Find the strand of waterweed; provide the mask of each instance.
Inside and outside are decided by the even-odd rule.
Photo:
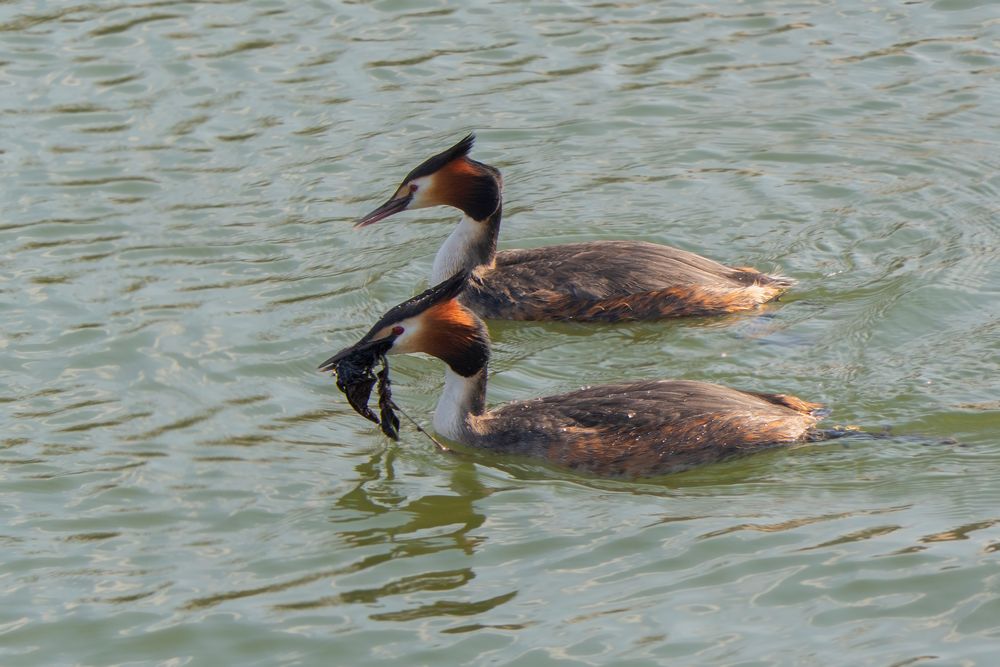
[[[383,433],[394,440],[398,440],[399,420],[393,411],[394,406],[391,393],[391,384],[389,380],[389,364],[384,354],[379,357],[382,367],[376,375],[378,383],[377,387],[379,396],[380,420],[380,427]]]
[[[394,440],[398,440],[399,420],[392,410],[400,412],[417,430],[428,438],[440,451],[447,452],[453,451],[435,438],[392,400],[388,361],[384,352],[379,353],[369,349],[347,356],[338,363],[334,370],[337,377],[337,386],[348,399],[349,404],[361,415],[379,425],[383,433]],[[367,404],[376,381],[379,395],[379,403],[380,413],[378,418]],[[371,372],[376,363],[381,363],[381,368],[376,375]]]
[[[452,452],[452,450],[438,440],[420,425],[416,420],[411,417],[393,401],[391,401],[391,406],[405,417],[415,428],[419,432],[425,435],[435,445],[443,452]]]
[[[381,427],[384,433],[393,439],[398,440],[399,419],[392,411],[397,411],[405,417],[414,427],[420,433],[426,436],[437,447],[444,452],[451,452],[449,448],[434,437],[415,420],[406,413],[392,398],[390,384],[388,377],[389,369],[388,361],[385,355],[380,355],[380,361],[383,368],[377,373],[380,413],[382,420]]]

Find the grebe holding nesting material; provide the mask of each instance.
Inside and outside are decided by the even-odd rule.
[[[438,433],[456,442],[497,453],[535,457],[559,466],[602,476],[643,477],[667,473],[768,448],[824,439],[832,435],[815,428],[821,406],[788,395],[747,392],[709,383],[685,380],[642,380],[589,387],[563,394],[509,403],[490,410],[486,408],[487,367],[490,355],[490,340],[484,322],[459,300],[468,278],[464,271],[388,311],[361,340],[325,361],[319,370],[345,373],[360,363],[370,365],[385,355],[423,352],[446,362],[444,389],[434,414],[433,425]]]

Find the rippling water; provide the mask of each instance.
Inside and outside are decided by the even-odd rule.
[[[3,245],[0,421],[0,664],[821,665],[994,665],[1000,630],[1000,289],[999,27],[996,5],[983,1],[658,3],[370,1],[259,2],[0,3],[0,241]],[[644,238],[795,276],[801,283],[782,303],[756,314],[719,321],[601,326],[496,323],[492,402],[528,397],[626,377],[698,377],[753,390],[790,392],[832,406],[831,423],[891,428],[892,436],[769,453],[643,483],[599,482],[522,461],[442,454],[410,426],[394,445],[355,415],[315,365],[424,283],[434,253],[456,219],[445,210],[420,211],[356,232],[347,223],[383,200],[409,168],[473,128],[480,133],[475,156],[505,170],[504,248],[599,238]],[[396,398],[426,424],[441,384],[439,363],[414,357],[394,364]]]

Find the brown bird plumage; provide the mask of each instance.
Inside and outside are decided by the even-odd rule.
[[[445,205],[461,209],[465,216],[437,254],[431,280],[438,283],[461,269],[473,272],[473,282],[461,300],[481,316],[494,319],[616,322],[690,316],[708,316],[749,310],[778,297],[795,282],[788,278],[762,273],[752,268],[734,268],[686,251],[654,243],[631,241],[601,241],[549,246],[533,249],[496,251],[502,212],[502,177],[497,169],[467,157],[475,139],[471,134],[451,148],[429,159],[408,174],[389,201],[355,223],[362,227],[408,209]]]
[[[484,322],[457,301],[468,276],[463,272],[390,311],[358,343],[338,353],[322,366],[330,370],[335,362],[368,353],[374,344],[387,349],[387,354],[421,352],[438,357],[447,363],[445,387],[434,416],[435,429],[443,436],[467,445],[504,454],[530,456],[563,467],[602,476],[648,477],[773,447],[821,439],[824,433],[815,429],[821,406],[788,395],[747,392],[709,383],[686,380],[643,380],[591,387],[563,394],[505,404],[489,411],[485,406],[489,341]]]
[[[468,443],[500,451],[543,458],[556,465],[603,476],[641,477],[672,472],[768,448],[812,439],[820,405],[781,395],[749,393],[711,383],[683,380],[645,380],[592,387],[558,395],[506,404],[484,414],[478,425],[480,433]]]
[[[638,241],[598,241],[498,252],[493,266],[482,266],[477,269],[462,301],[482,317],[519,320],[568,320],[613,322],[689,316],[710,316],[752,309],[786,291],[792,281],[766,275],[749,268],[732,268],[695,254],[667,246]]]

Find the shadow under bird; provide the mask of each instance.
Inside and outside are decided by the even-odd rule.
[[[785,292],[796,281],[782,276],[769,275],[747,267],[734,268],[684,250],[644,241],[597,241],[500,251],[496,249],[502,214],[502,177],[498,169],[468,157],[475,137],[471,133],[454,146],[428,159],[409,173],[388,201],[355,223],[355,227],[365,227],[402,211],[441,205],[458,208],[464,216],[435,256],[430,283],[434,284],[462,270],[471,272],[471,282],[461,301],[483,318],[514,320],[613,322],[691,316],[710,316],[753,309]]]
[[[365,381],[372,365],[392,354],[426,353],[446,362],[445,383],[432,420],[438,434],[465,445],[498,453],[534,457],[556,465],[601,476],[645,477],[663,474],[767,448],[834,437],[838,434],[814,428],[822,415],[821,406],[789,395],[748,392],[709,383],[685,380],[641,380],[589,387],[563,394],[509,403],[490,410],[486,408],[487,369],[491,345],[485,323],[458,299],[467,285],[468,274],[463,271],[388,311],[361,340],[325,361],[319,370],[338,372],[338,385],[349,397],[355,410],[377,422],[367,405],[361,406],[342,385],[359,377],[365,404],[375,380]],[[387,366],[378,377],[387,383]],[[396,422],[385,433],[394,437]]]

